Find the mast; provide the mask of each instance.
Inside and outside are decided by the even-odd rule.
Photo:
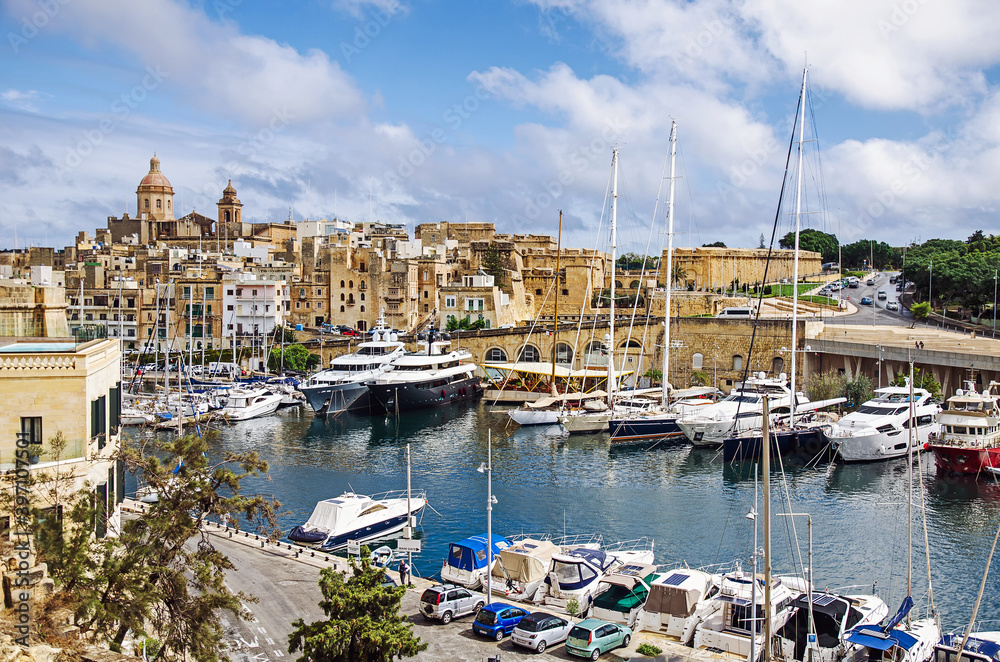
[[[408,540],[412,538],[412,529],[411,488],[411,467],[410,444],[407,442],[406,449],[407,471],[407,517],[405,530],[405,538]],[[408,572],[412,567],[412,552],[407,551],[407,566]],[[410,582],[408,577],[408,584]]]
[[[561,229],[563,212],[559,209],[559,221],[557,241],[556,265],[554,278],[555,298],[553,330],[552,359],[551,392],[553,396],[558,396],[558,391],[556,385],[556,349],[558,342],[558,310],[560,283],[559,284],[560,268],[561,246]]]
[[[614,387],[614,334],[615,312],[615,290],[617,234],[617,187],[618,165],[618,153],[617,148],[613,148],[613,158],[612,162],[613,170],[612,204],[611,223],[611,247],[612,251],[611,260],[610,309],[609,329],[608,366],[607,370],[608,376],[608,398],[609,406],[613,405]]]
[[[667,226],[668,240],[667,244],[666,281],[664,332],[664,345],[662,357],[662,392],[661,396],[663,405],[667,406],[669,395],[668,377],[669,363],[670,336],[671,298],[673,283],[672,258],[673,246],[674,206],[676,144],[676,122],[672,121],[669,143],[670,149],[669,192],[667,210]]]
[[[770,643],[772,635],[771,610],[772,589],[771,582],[771,571],[770,488],[770,445],[769,402],[766,395],[763,399],[762,458],[763,488],[764,546],[764,602],[763,615],[764,625],[763,662],[771,662]],[[756,604],[752,608],[756,618]]]
[[[808,67],[803,70],[802,86],[799,103],[799,132],[796,200],[795,219],[795,249],[793,267],[793,297],[791,343],[791,368],[790,425],[794,428],[797,395],[796,390],[797,362],[796,352],[797,348],[797,288],[799,276],[799,266],[798,262],[799,250],[801,207],[804,130],[804,117],[805,101]]]
[[[757,513],[758,491],[758,467],[755,463],[754,468],[754,502],[749,516],[753,521],[753,552],[751,558],[752,565],[751,600],[751,619],[750,654],[747,662],[756,662],[756,645],[757,627],[756,610],[757,588]]]
[[[913,363],[911,358],[909,366],[909,418],[908,423],[909,433],[907,457],[907,573],[906,581],[907,596],[912,598],[912,489],[913,485],[912,478],[914,405],[913,398]],[[910,616],[908,612],[907,617],[907,625],[911,622]]]

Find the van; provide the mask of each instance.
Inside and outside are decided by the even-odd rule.
[[[754,311],[749,307],[727,307],[720,312],[716,317],[722,319],[752,319]]]

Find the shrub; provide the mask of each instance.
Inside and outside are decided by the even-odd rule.
[[[647,643],[643,643],[637,647],[637,652],[642,655],[647,656],[654,656],[660,654],[663,650],[651,644]]]

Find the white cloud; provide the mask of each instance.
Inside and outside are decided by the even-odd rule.
[[[0,101],[12,108],[34,113],[39,111],[37,103],[42,97],[37,90],[31,90],[23,91],[15,89],[8,89],[0,94]]]
[[[190,103],[206,111],[237,118],[254,126],[267,125],[275,111],[283,109],[297,121],[309,122],[320,118],[354,119],[364,111],[363,99],[353,82],[328,55],[316,49],[303,53],[266,37],[240,34],[235,24],[222,20],[238,9],[223,3],[214,4],[219,20],[183,3],[166,0],[149,0],[137,3],[126,0],[90,0],[85,3],[67,3],[51,21],[50,27],[64,31],[95,49],[119,48],[136,56],[148,70],[158,72],[156,85],[163,83],[186,94]],[[7,9],[11,15],[27,14],[38,9],[31,0],[11,0]]]

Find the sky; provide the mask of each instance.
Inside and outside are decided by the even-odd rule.
[[[993,233],[1000,194],[999,4],[990,0],[527,0],[476,2],[433,0],[191,0],[0,0],[0,248],[69,245],[78,232],[107,226],[107,217],[136,212],[135,190],[155,153],[174,188],[177,216],[195,210],[213,217],[228,179],[238,191],[245,219],[257,222],[333,218],[413,225],[428,222],[495,222],[498,232],[555,234],[563,210],[563,246],[607,248],[612,147],[618,149],[619,250],[658,254],[665,242],[668,138],[672,120],[677,124],[674,218],[675,246],[717,242],[754,248],[779,217],[779,237],[794,226],[795,214],[778,205],[805,65],[809,65],[800,224],[837,234],[844,243],[870,238],[897,246],[938,237],[964,239],[978,229]]]

